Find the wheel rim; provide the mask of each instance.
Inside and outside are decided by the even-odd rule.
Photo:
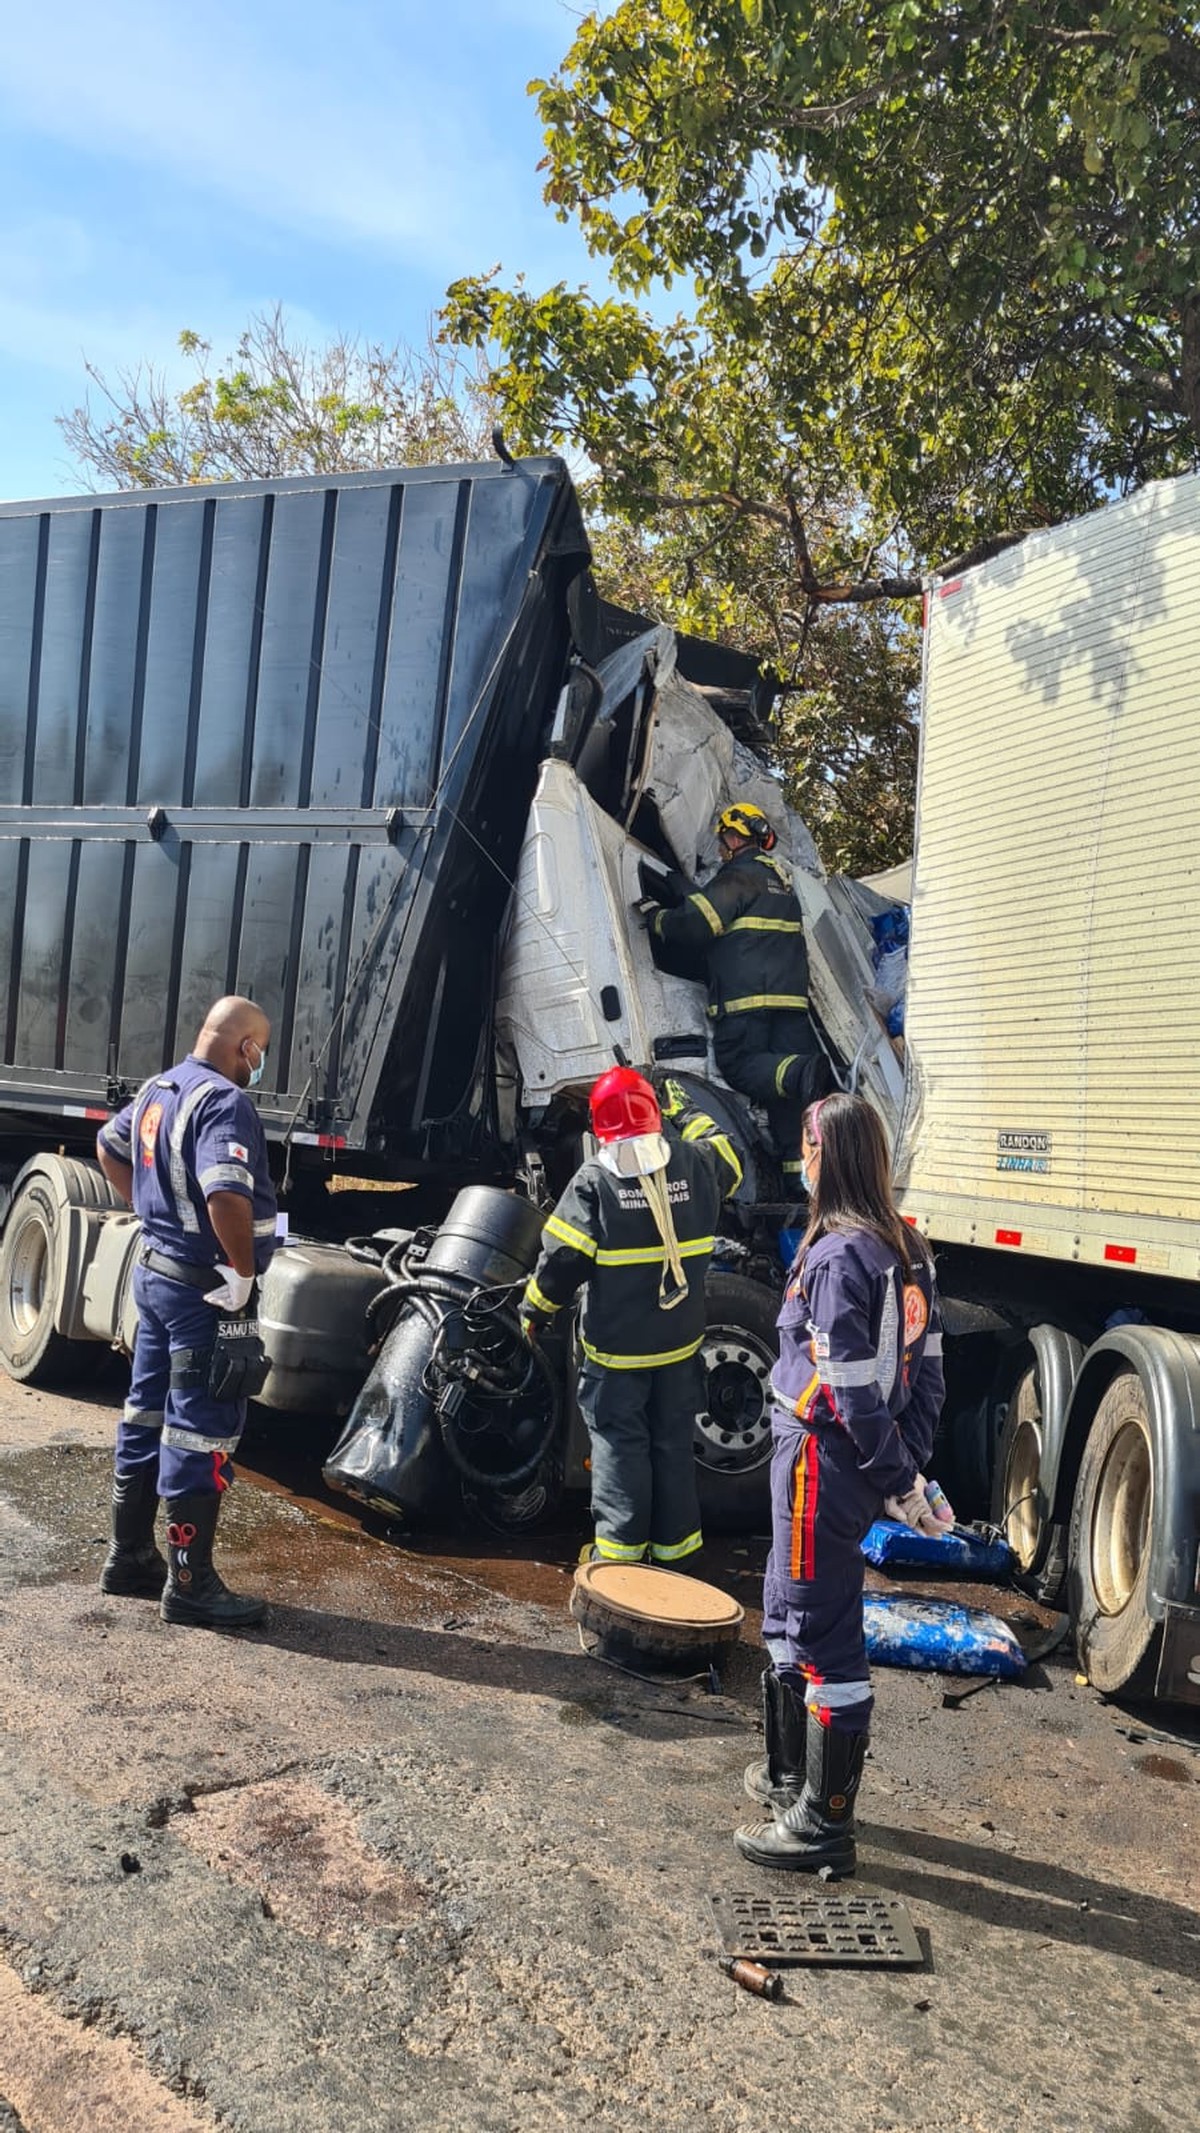
[[[40,1321],[46,1304],[50,1261],[50,1241],[42,1222],[31,1214],[22,1224],[13,1242],[9,1259],[6,1298],[10,1321],[17,1336],[24,1338],[32,1334]]]
[[[1121,1427],[1106,1456],[1095,1498],[1090,1539],[1092,1583],[1101,1612],[1110,1616],[1121,1614],[1134,1596],[1143,1571],[1152,1512],[1153,1468],[1148,1434],[1135,1420]]]
[[[749,1471],[763,1464],[771,1454],[771,1410],[770,1377],[774,1354],[740,1329],[710,1325],[700,1354],[706,1377],[706,1408],[696,1419],[695,1456],[701,1465],[724,1473]]]
[[[1041,1421],[1035,1373],[1031,1370],[1024,1375],[1015,1395],[1015,1426],[1006,1457],[1004,1480],[1004,1532],[1023,1570],[1030,1570],[1034,1565],[1042,1534],[1040,1475],[1042,1446]]]

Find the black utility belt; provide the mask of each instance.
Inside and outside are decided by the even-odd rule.
[[[223,1278],[214,1267],[207,1267],[175,1259],[144,1242],[140,1254],[140,1265],[147,1270],[182,1283],[203,1293],[209,1293],[223,1285]]]

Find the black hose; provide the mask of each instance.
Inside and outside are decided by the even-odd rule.
[[[466,1320],[481,1298],[497,1299],[482,1308],[519,1348],[524,1347],[516,1310],[503,1299],[524,1284],[519,1281],[487,1287],[472,1283],[468,1277],[440,1269],[407,1270],[407,1245],[392,1247],[381,1262],[389,1284],[365,1306],[368,1326],[387,1309],[415,1308],[432,1329],[444,1324],[449,1314],[438,1306],[448,1306]],[[435,1390],[427,1383],[424,1388],[432,1403],[448,1458],[461,1476],[476,1487],[502,1493],[513,1490],[537,1472],[558,1428],[561,1392],[555,1374],[539,1348],[528,1351],[532,1371],[541,1373],[547,1395],[547,1420],[534,1449],[517,1468],[500,1475],[475,1465],[462,1448],[454,1419],[441,1411]],[[483,1386],[483,1397],[495,1400],[520,1398],[529,1379],[519,1387],[505,1388],[493,1379],[493,1387]]]
[[[518,1467],[502,1474],[477,1466],[467,1458],[459,1443],[452,1419],[441,1414],[435,1404],[435,1411],[448,1457],[460,1475],[475,1486],[500,1494],[511,1492],[523,1483],[532,1479],[540,1467],[558,1427],[560,1396],[558,1384],[549,1364],[539,1349],[532,1349],[530,1358],[542,1372],[548,1394],[547,1426],[539,1435],[535,1448]]]

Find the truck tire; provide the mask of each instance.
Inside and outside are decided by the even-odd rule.
[[[0,1367],[16,1382],[36,1384],[65,1383],[84,1375],[107,1351],[99,1343],[71,1341],[56,1331],[54,1324],[65,1211],[53,1177],[42,1171],[29,1175],[19,1187],[6,1220],[0,1248]],[[71,1163],[71,1170],[86,1170],[86,1165]],[[89,1204],[105,1204],[99,1197]],[[97,1171],[102,1189],[108,1189]]]
[[[1066,1574],[1066,1546],[1062,1526],[1050,1521],[1041,1472],[1043,1441],[1041,1391],[1036,1360],[1024,1370],[1013,1389],[997,1447],[990,1515],[1015,1552],[1025,1589],[1031,1590],[1044,1605],[1056,1605],[1061,1596]]]
[[[1092,1685],[1105,1694],[1143,1695],[1152,1692],[1161,1627],[1148,1613],[1147,1598],[1154,1489],[1154,1459],[1144,1391],[1136,1371],[1126,1368],[1113,1379],[1100,1400],[1083,1453],[1072,1508],[1069,1549],[1070,1598],[1080,1665]]]
[[[707,1532],[768,1531],[770,1524],[769,1471],[771,1452],[771,1406],[769,1379],[778,1354],[776,1323],[779,1305],[775,1292],[738,1274],[710,1272],[706,1285],[708,1324],[701,1356],[706,1375],[706,1407],[697,1420],[695,1450],[702,1525]]]

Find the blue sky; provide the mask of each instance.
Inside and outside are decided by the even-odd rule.
[[[543,206],[535,166],[543,148],[527,79],[548,74],[568,49],[582,7],[546,0],[349,0],[319,9],[308,0],[213,0],[186,10],[175,0],[62,0],[8,9],[0,45],[0,497],[64,494],[85,486],[54,423],[86,393],[85,357],[109,375],[144,360],[184,378],[175,347],[180,328],[191,327],[224,352],[252,312],[281,301],[298,333],[313,340],[342,331],[374,340],[424,342],[427,320],[451,278],[502,262],[506,280],[523,269],[533,285],[594,275],[578,237]]]

